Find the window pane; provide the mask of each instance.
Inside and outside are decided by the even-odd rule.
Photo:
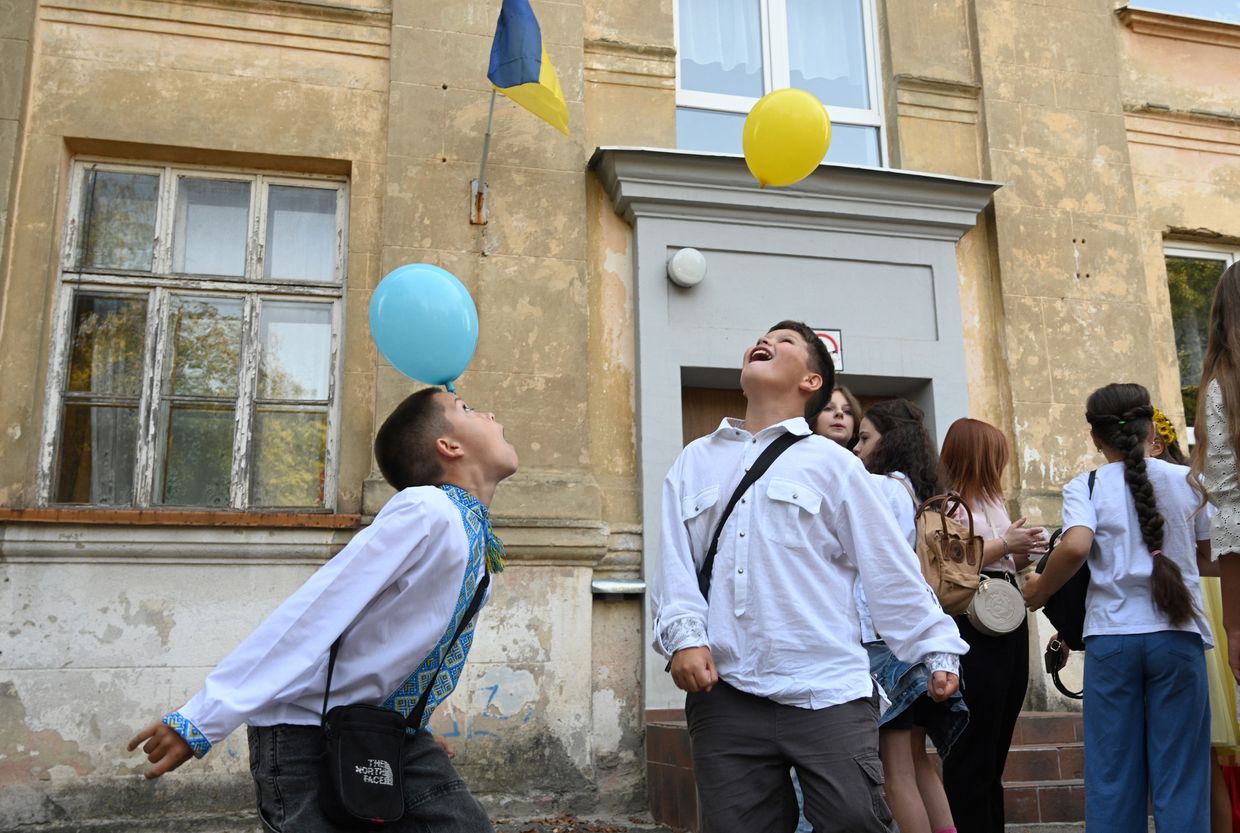
[[[1179,364],[1182,394],[1187,422],[1191,426],[1194,421],[1204,353],[1207,343],[1207,331],[1211,304],[1216,285],[1227,262],[1223,259],[1168,256],[1166,260],[1172,316]]]
[[[328,304],[264,302],[261,317],[261,349],[259,385],[259,397],[266,399],[327,400],[329,387],[331,332],[331,308]]]
[[[865,46],[866,42],[861,4],[864,0],[787,0],[788,43],[791,85],[814,93],[823,103],[865,109],[870,107]]]
[[[254,436],[255,452],[254,476],[251,499],[252,505],[274,507],[321,506],[323,502],[326,442],[326,414],[321,412],[281,412],[260,410],[256,416]]]
[[[137,431],[137,409],[133,407],[107,407],[69,402],[64,409],[60,441],[60,452],[55,491],[56,502],[120,506],[132,505],[134,496],[134,467]]]
[[[315,188],[271,186],[268,193],[266,244],[264,266],[264,275],[268,278],[334,282],[336,266],[336,231],[337,191]]]
[[[746,115],[742,114],[687,108],[676,108],[677,148],[684,150],[741,154],[743,150],[742,143],[742,132]]]
[[[687,108],[677,108],[677,147],[684,150],[739,154],[743,153],[742,138],[745,114]],[[831,143],[826,158],[827,162],[879,167],[880,161],[878,128],[872,127],[833,123]]]
[[[179,182],[175,222],[173,268],[176,273],[230,276],[244,276],[251,183],[182,177]]]
[[[238,299],[214,299],[177,296],[173,298],[171,315],[172,351],[170,359],[170,394],[175,395],[212,396],[235,396],[237,392],[241,344],[242,302]]]
[[[682,89],[756,97],[763,96],[764,89],[759,0],[679,0],[678,7],[680,85]]]
[[[143,365],[147,302],[145,298],[108,296],[79,293],[74,300],[68,376],[66,387],[67,391],[123,396],[139,396]]]
[[[234,409],[210,409],[193,407],[171,406],[166,413],[167,437],[165,447],[162,486],[158,502],[167,505],[187,505],[213,507],[228,507],[234,423]]]
[[[1236,0],[1142,0],[1142,2],[1128,4],[1134,7],[1236,23],[1240,23],[1240,2]]]
[[[106,171],[89,171],[84,179],[85,196],[82,223],[82,269],[98,268],[149,271],[152,269],[159,176],[151,174],[136,174]]]
[[[880,165],[878,128],[872,127],[833,123],[831,141],[826,158],[827,162],[844,164],[861,165],[876,167]]]

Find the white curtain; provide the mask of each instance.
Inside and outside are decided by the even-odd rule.
[[[808,78],[837,79],[854,75],[862,78],[864,71],[864,31],[859,4],[861,0],[787,0],[788,30],[788,47],[790,66]]]
[[[758,0],[679,0],[679,11],[681,15],[679,48],[681,57],[700,65],[720,64],[726,72],[742,66],[747,73],[759,72],[762,66],[759,5]]]

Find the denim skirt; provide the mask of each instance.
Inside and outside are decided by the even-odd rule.
[[[871,676],[885,692],[892,705],[879,718],[880,729],[914,706],[918,699],[927,693],[931,674],[924,663],[910,664],[900,661],[882,640],[864,644],[869,656]],[[930,708],[919,711],[927,717],[924,728],[941,756],[945,756],[968,724],[969,711],[959,690],[943,703],[930,703]]]

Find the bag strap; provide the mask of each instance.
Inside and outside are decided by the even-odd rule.
[[[1083,699],[1083,691],[1072,691],[1064,684],[1059,675],[1065,662],[1061,652],[1063,645],[1062,641],[1056,637],[1052,637],[1047,646],[1045,656],[1047,669],[1057,690],[1066,697],[1079,700]]]
[[[939,514],[941,527],[944,536],[948,536],[947,518],[954,515],[957,510],[963,510],[964,515],[967,519],[969,534],[969,539],[973,539],[975,535],[973,516],[972,512],[959,493],[952,491],[939,495],[933,496],[921,503],[917,510],[915,517],[919,518],[927,511],[933,511]]]
[[[487,570],[475,591],[469,605],[444,653],[436,672],[428,682],[413,710],[406,716],[406,726],[415,730],[420,728],[421,720],[429,701],[429,697],[439,673],[457,641],[478,612],[490,580],[490,572]],[[343,633],[332,645],[330,650],[328,671],[321,717],[321,721],[325,723],[333,673],[339,648],[343,637]]]
[[[1096,481],[1097,473],[1097,469],[1089,471],[1088,480],[1087,479],[1089,497],[1092,498],[1092,495]]]
[[[891,474],[887,474],[886,476],[902,484],[912,500],[914,505],[915,511],[920,507],[920,503],[908,479],[904,478],[898,478]]]
[[[697,575],[699,589],[704,599],[708,601],[713,567],[717,552],[719,540],[724,526],[739,499],[766,471],[771,465],[785,450],[810,435],[800,435],[786,432],[771,443],[758,457],[742,478],[731,497],[719,520],[702,566]]]

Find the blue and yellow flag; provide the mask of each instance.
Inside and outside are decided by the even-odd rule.
[[[543,45],[540,27],[528,0],[503,0],[492,48],[488,76],[496,90],[568,135],[568,115],[566,103],[554,68]]]

